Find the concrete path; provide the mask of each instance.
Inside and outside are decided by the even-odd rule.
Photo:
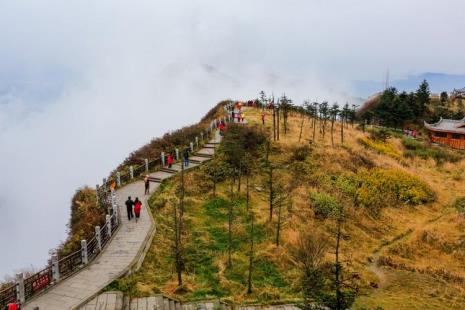
[[[147,200],[149,196],[144,196],[144,185],[142,180],[124,186],[116,191],[117,204],[121,215],[121,225],[111,241],[99,256],[87,267],[76,274],[54,286],[25,305],[23,309],[35,310],[37,306],[41,310],[53,310],[74,309],[92,298],[111,282],[126,273],[135,265],[140,265],[145,254],[144,249],[151,241],[154,230],[154,223],[147,207]],[[133,220],[128,221],[124,203],[128,196],[137,197],[143,202],[141,217],[137,223]],[[149,176],[165,179],[175,174],[159,171],[151,174]],[[157,189],[160,184],[151,182],[150,187],[151,193]],[[214,149],[199,149],[199,153],[210,154]],[[221,138],[217,131],[215,138],[209,142],[218,143]],[[179,171],[182,167],[177,162],[172,168]],[[191,163],[188,168],[192,168],[198,165]],[[208,160],[208,158],[201,158],[200,161]]]

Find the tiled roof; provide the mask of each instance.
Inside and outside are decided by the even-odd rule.
[[[443,119],[441,118],[437,123],[431,124],[424,122],[425,127],[428,129],[436,131],[440,131],[465,134],[465,118],[463,119],[458,120],[448,119]]]

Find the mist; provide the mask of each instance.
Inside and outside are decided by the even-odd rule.
[[[256,98],[260,89],[278,96],[284,92],[299,104],[305,99],[345,102],[355,100],[351,85],[354,80],[379,80],[387,68],[399,76],[421,72],[463,73],[465,69],[463,31],[465,24],[462,14],[464,6],[462,1],[390,1],[383,2],[365,1],[219,1],[49,1],[1,1],[0,6],[0,169],[2,176],[0,180],[0,247],[5,250],[0,259],[0,277],[30,267],[39,268],[45,264],[49,251],[65,239],[71,198],[77,188],[84,185],[95,186],[132,151],[165,132],[196,122],[219,100]],[[442,43],[454,44],[447,49]]]

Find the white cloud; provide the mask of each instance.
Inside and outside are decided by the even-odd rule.
[[[71,196],[78,186],[96,184],[131,151],[165,132],[196,121],[220,99],[256,97],[261,88],[279,95],[284,91],[298,102],[306,98],[344,101],[351,80],[380,77],[387,68],[399,75],[422,71],[465,72],[463,31],[465,24],[462,1],[360,1],[195,1],[43,1],[1,1],[0,6],[0,169],[2,176],[0,180],[0,247],[16,255],[1,255],[0,275],[33,264],[38,267],[46,261],[48,250],[64,238]]]

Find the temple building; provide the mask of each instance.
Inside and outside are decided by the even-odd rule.
[[[425,127],[429,132],[431,142],[433,142],[449,146],[456,149],[465,149],[465,118],[459,120],[445,119],[441,119],[437,123],[431,124],[424,122]]]

